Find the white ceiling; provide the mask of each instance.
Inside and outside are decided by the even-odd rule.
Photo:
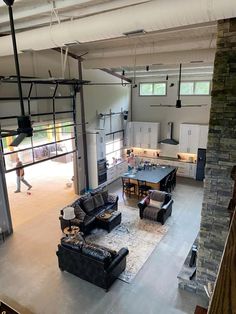
[[[197,74],[212,73],[214,56],[216,44],[216,20],[220,18],[228,18],[236,15],[236,7],[233,0],[224,1],[220,0],[137,0],[57,0],[53,1],[47,0],[15,0],[13,10],[19,50],[26,50],[31,49],[35,50],[46,49],[77,41],[80,43],[69,46],[69,51],[78,55],[84,55],[84,67],[89,68],[109,68],[119,72],[124,68],[127,74],[135,68],[138,75],[153,75],[168,71],[170,75],[176,75],[180,61],[184,65],[184,71]],[[0,43],[0,56],[13,53],[9,49],[10,44],[8,11],[6,6],[1,0],[0,5]],[[147,33],[132,37],[124,36],[124,32],[137,30],[144,29]],[[150,71],[145,71],[146,65],[150,65]]]

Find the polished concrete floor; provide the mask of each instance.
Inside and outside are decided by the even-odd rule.
[[[173,215],[168,219],[169,231],[157,246],[132,283],[128,284],[118,280],[114,284],[108,293],[99,288],[68,273],[59,271],[57,264],[56,249],[61,236],[58,219],[59,209],[40,213],[15,228],[15,233],[0,246],[0,299],[9,303],[23,314],[29,313],[72,314],[76,313],[91,314],[138,314],[144,313],[167,314],[194,313],[196,304],[206,306],[207,300],[193,294],[178,289],[177,276],[188,252],[199,230],[201,205],[203,193],[201,183],[188,179],[181,178],[177,180],[177,185],[173,195],[174,200]],[[119,193],[121,202],[122,200],[119,180],[110,186],[110,191]],[[137,198],[125,199],[126,204],[137,204]]]

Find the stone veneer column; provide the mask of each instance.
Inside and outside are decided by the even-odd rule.
[[[215,58],[210,118],[206,164],[203,205],[202,209],[197,266],[197,273],[196,280],[198,289],[202,290],[205,284],[215,281],[225,242],[228,231],[229,221],[229,216],[227,209],[233,190],[233,183],[230,174],[232,166],[236,165],[236,18],[218,21],[218,28],[217,49]]]

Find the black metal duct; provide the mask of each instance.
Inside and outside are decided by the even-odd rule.
[[[159,143],[163,144],[178,145],[179,143],[179,142],[173,139],[173,122],[168,122],[168,128],[167,135],[166,139],[161,140]]]

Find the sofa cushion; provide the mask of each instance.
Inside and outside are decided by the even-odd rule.
[[[97,208],[104,205],[104,201],[101,193],[97,193],[97,194],[93,196],[94,204],[95,204],[95,208]]]
[[[94,221],[95,223],[96,218],[93,216],[86,215],[83,222],[84,226],[87,226],[93,223]]]
[[[80,197],[79,202],[80,207],[83,209],[84,209],[84,203],[87,199],[91,198],[91,194],[89,193],[86,194]]]
[[[149,196],[150,196],[150,199],[161,202],[164,202],[165,201],[166,193],[162,191],[154,190],[152,190]]]
[[[74,210],[77,220],[78,219],[82,221],[83,221],[86,214],[79,205],[75,205]]]
[[[83,200],[83,205],[84,211],[88,214],[92,212],[94,210],[95,206],[93,197],[91,197],[87,198],[84,202]]]
[[[151,207],[150,208],[149,206],[145,208],[143,214],[143,218],[144,218],[156,221],[157,219],[158,213],[160,210],[159,208]]]
[[[107,267],[111,261],[112,258],[111,253],[104,249],[99,247],[94,246],[91,244],[84,244],[81,251],[82,253],[83,254],[87,256],[100,262],[104,263],[104,266]]]

